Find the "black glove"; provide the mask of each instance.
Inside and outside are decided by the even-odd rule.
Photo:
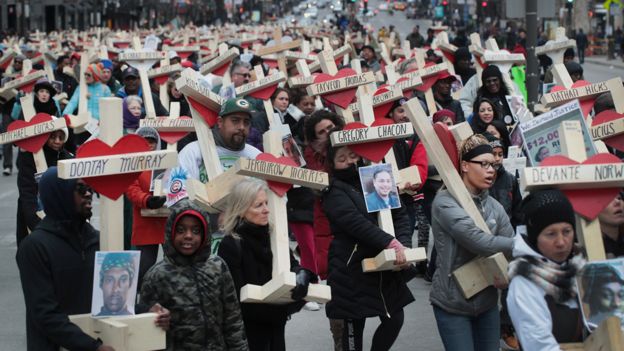
[[[166,201],[166,197],[162,196],[150,196],[146,202],[146,204],[147,208],[152,209],[157,209],[162,207]]]
[[[291,294],[291,298],[296,301],[303,299],[308,293],[308,287],[311,282],[317,281],[316,275],[312,272],[306,269],[301,268],[296,274],[296,286],[292,289]]]

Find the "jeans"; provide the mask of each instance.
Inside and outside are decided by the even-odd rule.
[[[434,314],[440,335],[446,351],[499,351],[500,327],[500,320],[498,308],[497,306],[475,317],[459,315],[447,312],[437,306],[433,306]]]

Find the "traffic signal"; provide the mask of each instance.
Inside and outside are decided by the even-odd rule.
[[[488,6],[488,2],[486,1],[482,1],[481,6],[485,8],[486,7]]]
[[[448,1],[447,0],[443,0],[442,2],[442,6],[447,6],[448,5]]]

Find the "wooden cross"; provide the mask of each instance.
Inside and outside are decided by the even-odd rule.
[[[223,102],[221,97],[200,84],[203,76],[189,68],[183,71],[180,78],[175,82],[178,90],[184,94],[189,104],[193,120],[193,124],[196,132],[204,166],[209,180],[207,184],[203,184],[198,180],[190,178],[186,180],[186,188],[190,199],[211,213],[220,213],[225,206],[227,196],[233,186],[240,182],[243,178],[239,176],[231,169],[224,171],[220,161],[213,135],[210,128],[216,123],[217,115]]]
[[[156,113],[153,100],[151,93],[151,87],[149,83],[148,70],[157,62],[165,57],[167,53],[160,51],[143,51],[138,37],[133,37],[133,50],[129,50],[123,53],[119,54],[119,60],[126,62],[130,65],[138,69],[140,77],[143,94],[143,101],[145,108],[147,118],[156,118]]]
[[[443,55],[443,62],[447,64],[448,70],[451,74],[455,75],[454,66],[454,55],[458,48],[454,45],[449,43],[447,31],[442,31],[437,34],[435,38],[434,43],[432,46],[434,49],[438,49],[442,51]],[[451,57],[453,58],[451,61]]]
[[[470,38],[471,45],[469,46],[469,50],[471,54],[475,57],[476,64],[475,65],[476,72],[476,76],[478,87],[481,87],[482,83],[481,77],[485,64],[483,61],[484,50],[481,44],[481,36],[477,33],[472,33],[469,38]]]
[[[474,221],[475,225],[485,233],[492,234],[485,222],[453,163],[444,148],[422,108],[418,99],[410,99],[406,105],[407,115],[413,125],[415,130],[426,149],[428,158],[435,165],[449,192]],[[453,272],[453,276],[464,297],[468,299],[494,283],[494,278],[506,280],[508,263],[501,252],[488,257],[478,257]]]
[[[624,348],[624,335],[622,331],[621,321],[618,317],[612,316],[604,320],[592,333],[584,342],[578,343],[570,343],[560,344],[561,349],[564,351],[622,351]]]
[[[346,45],[343,46],[333,51],[334,64],[335,66],[335,61],[348,55],[346,54],[351,51],[351,50],[350,46]],[[317,54],[316,60],[310,64],[309,65],[309,71],[311,72],[315,72],[322,69],[319,59],[318,55]]]
[[[596,83],[574,87],[571,79],[564,65],[562,64],[555,64],[552,69],[554,81],[564,86],[565,90],[548,93],[543,95],[540,101],[547,107],[558,106],[575,99],[583,100],[590,99],[594,99],[599,95],[603,93],[610,92],[612,96],[615,107],[618,112],[624,111],[624,99],[620,98],[624,96],[624,89],[621,77],[617,77],[603,82]],[[589,115],[584,117],[589,118]]]
[[[392,139],[402,139],[413,134],[413,129],[408,123],[394,124],[375,127],[370,126],[375,120],[372,101],[371,97],[366,90],[367,87],[362,86],[358,88],[357,99],[360,121],[369,127],[345,130],[334,132],[330,135],[331,146],[350,145],[360,143],[368,143],[376,141]],[[362,261],[362,268],[364,272],[374,272],[400,269],[395,263],[396,259],[396,253],[394,249],[385,249],[375,257],[366,259]],[[385,209],[378,212],[378,221],[380,228],[390,235],[394,236],[394,226],[392,217],[392,213],[390,209]],[[419,261],[426,260],[426,252],[424,248],[405,248],[406,262],[410,263]],[[391,164],[393,168],[393,174],[400,178],[395,158],[394,152],[391,148],[385,156],[387,163]],[[420,183],[420,177],[416,168],[415,178],[410,178],[408,181],[415,185]],[[409,179],[401,179],[405,182]]]
[[[168,79],[172,74],[178,73],[182,71],[182,66],[179,64],[169,65],[169,60],[166,56],[161,62],[161,66],[158,68],[154,68],[147,71],[148,79],[155,79],[156,83],[160,86],[159,93],[159,97],[162,104],[168,111],[169,109]]]
[[[199,71],[203,75],[207,75],[208,73],[212,73],[223,78],[222,83],[223,86],[229,86],[231,83],[231,79],[229,69],[230,65],[235,58],[239,56],[240,53],[238,49],[234,47],[229,50],[227,44],[223,43],[218,46],[218,56],[201,66]]]
[[[448,67],[446,63],[442,63],[434,65],[426,66],[424,56],[424,50],[418,48],[415,55],[418,68],[417,71],[421,78],[422,79],[432,76],[444,71],[448,71]],[[430,115],[432,115],[437,111],[437,107],[431,86],[426,90],[424,91],[427,108]]]
[[[543,45],[535,48],[535,52],[536,56],[542,55],[546,55],[550,57],[554,64],[563,63],[563,56],[565,52],[568,48],[576,48],[576,41],[573,39],[568,39],[565,34],[565,27],[558,27],[556,30],[556,35],[555,40],[550,40]]]
[[[104,319],[95,319],[89,314],[70,316],[70,320],[85,332],[93,337],[99,338],[117,350],[150,350],[166,348],[166,332],[154,324],[155,313],[147,313],[133,316],[111,317]],[[105,156],[81,157],[69,160],[62,160],[58,162],[58,177],[64,179],[88,179],[92,177],[100,177],[174,167],[177,163],[177,152],[169,150],[113,154],[109,154]],[[123,222],[118,219],[123,217],[123,199],[120,195],[116,200],[102,195],[101,200],[101,215],[100,250],[105,251],[123,251]],[[100,103],[100,114],[108,117],[102,119],[99,139],[90,142],[102,142],[112,148],[122,138],[122,100],[118,98],[101,98]],[[83,144],[82,148],[86,147],[88,143]]]
[[[285,199],[271,190],[268,193],[270,229],[270,237],[272,256],[272,279],[262,286],[249,284],[242,287],[240,293],[240,302],[257,303],[270,303],[279,304],[292,302],[291,291],[296,285],[296,274],[290,271],[290,254],[288,234],[287,211]],[[267,180],[275,181],[309,187],[318,190],[326,188],[329,184],[329,178],[327,173],[282,164],[275,162],[258,159],[252,160],[241,158],[233,168],[240,175],[251,176]],[[273,117],[273,108],[269,99],[264,108],[270,109],[271,114],[267,116],[271,128],[263,135],[265,151],[277,158],[283,153],[281,133],[277,129],[277,124]],[[328,285],[310,284],[305,300],[326,303],[331,299],[331,290]]]
[[[265,46],[256,50],[256,54],[261,57],[272,54],[277,54],[278,67],[281,72],[286,76],[287,75],[286,58],[284,52],[292,49],[300,47],[302,41],[299,39],[286,42],[282,42],[282,32],[281,27],[278,26],[275,30],[273,34],[274,45],[269,46]]]
[[[488,65],[493,64],[499,67],[503,77],[503,80],[507,86],[513,86],[509,73],[514,64],[524,64],[527,62],[523,54],[512,54],[504,50],[500,50],[496,41],[493,37],[486,41],[486,49],[481,58],[483,63]]]
[[[41,135],[47,135],[52,132],[57,130],[61,130],[66,127],[66,121],[62,118],[58,118],[29,125],[0,134],[0,144],[14,143],[18,141],[25,140]],[[20,99],[25,122],[29,123],[36,114],[33,103],[34,99],[32,94],[28,94]],[[33,152],[33,156],[35,163],[37,174],[41,174],[46,171],[48,167],[43,150],[41,148],[37,151]]]
[[[171,46],[165,45],[162,47],[162,51],[164,51],[168,53],[168,51],[173,51],[177,53],[181,59],[186,59],[192,54],[200,51],[200,47],[198,45],[190,46]]]
[[[555,166],[526,167],[521,174],[520,183],[527,191],[538,190],[542,188],[575,189],[585,189],[620,188],[624,186],[624,163],[616,162],[612,163],[590,164],[579,164]],[[599,222],[596,218],[584,218],[577,214],[577,224],[576,229],[581,245],[585,248],[588,261],[604,260],[606,257]],[[581,126],[579,121],[564,121],[560,127],[559,132],[562,154],[577,162],[582,162],[586,160],[587,156],[583,139]]]
[[[360,74],[337,78],[323,82],[313,84],[308,86],[307,89],[308,94],[312,96],[325,95],[357,87],[361,85],[369,84],[375,82],[375,77],[372,71]],[[322,67],[323,73],[334,76],[338,74],[338,70],[331,51],[325,50],[319,54],[319,61]],[[336,112],[344,118],[346,122],[353,122],[354,120],[352,113],[348,108],[343,108],[339,106],[335,106]]]

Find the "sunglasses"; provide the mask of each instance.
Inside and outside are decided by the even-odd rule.
[[[77,183],[75,187],[75,191],[82,196],[85,196],[87,192],[93,194],[94,192],[94,190],[88,185],[84,183]]]

